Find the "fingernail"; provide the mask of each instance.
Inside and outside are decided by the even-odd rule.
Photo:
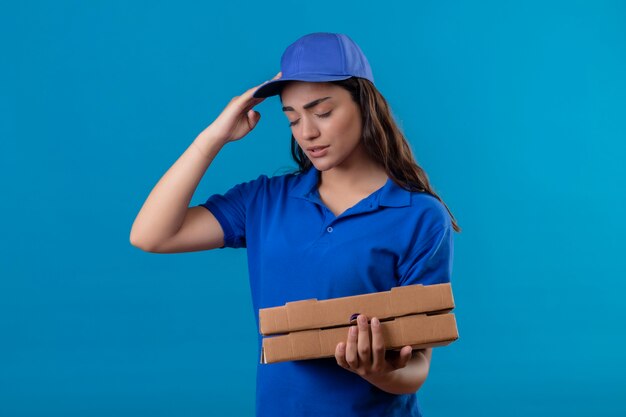
[[[372,325],[373,326],[377,327],[379,324],[379,322],[377,318],[373,318],[371,321]]]

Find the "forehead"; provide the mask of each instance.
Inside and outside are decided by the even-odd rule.
[[[286,107],[300,108],[309,103],[320,98],[331,97],[323,102],[337,101],[345,99],[345,95],[346,91],[340,87],[330,83],[293,81],[286,84],[281,91],[280,96],[282,105]]]

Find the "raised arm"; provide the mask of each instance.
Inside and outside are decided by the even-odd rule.
[[[201,179],[222,147],[229,142],[239,140],[250,132],[260,120],[260,113],[251,109],[265,99],[252,97],[253,93],[260,85],[249,89],[240,96],[233,97],[226,107],[214,122],[204,130],[199,135],[162,177],[151,191],[135,219],[130,232],[130,244],[146,251],[164,253],[196,251],[217,248],[223,246],[224,236],[223,230],[211,212],[202,207],[189,207],[190,201]],[[280,72],[273,79],[280,78]]]

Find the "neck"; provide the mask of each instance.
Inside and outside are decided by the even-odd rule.
[[[367,192],[380,187],[387,181],[388,175],[382,166],[372,161],[371,162],[345,167],[335,167],[329,170],[320,172],[320,180],[319,187],[335,190],[362,190]]]

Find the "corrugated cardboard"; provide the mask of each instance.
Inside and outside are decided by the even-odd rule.
[[[267,308],[259,310],[259,330],[262,335],[284,333],[301,330],[333,327],[349,325],[354,314],[365,314],[368,318],[376,317],[380,320],[417,313],[448,312],[454,308],[454,302],[450,283],[423,286],[419,284],[395,287],[387,291],[323,300],[311,299],[285,303],[285,306]]]
[[[415,349],[421,349],[429,347],[444,346],[459,338],[454,314],[444,314],[430,315],[422,314],[405,316],[380,323],[386,349],[399,349],[409,344]],[[319,329],[298,331],[283,335],[265,337],[262,342],[261,363],[266,364],[285,361],[321,358],[334,356],[336,347],[338,343],[347,341],[349,326],[327,329]]]
[[[399,349],[409,344],[415,349],[447,345],[459,338],[455,318],[450,312],[454,307],[454,303],[450,283],[423,286],[419,284],[393,288],[389,291],[323,300],[312,299],[290,302],[284,306],[259,309],[260,333],[265,336],[262,342],[261,364],[293,360],[321,358],[334,356],[336,344],[347,341],[349,328],[358,314],[364,314],[370,319],[376,316],[380,321],[386,349]],[[288,333],[280,336],[276,333]]]

